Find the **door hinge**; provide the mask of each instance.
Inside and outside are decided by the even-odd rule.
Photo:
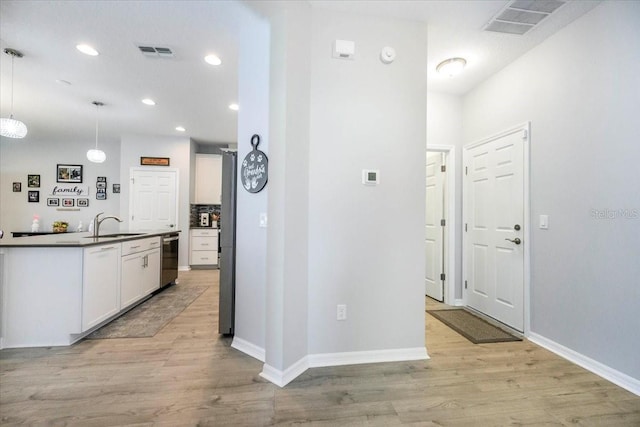
[[[467,223],[465,223],[465,232],[467,232]]]
[[[441,219],[440,224],[442,226],[446,226],[446,219]]]
[[[441,281],[445,281],[446,276],[445,273],[441,273],[440,275],[440,279]]]
[[[465,280],[464,284],[465,282],[465,289],[467,289],[468,285],[467,280]]]
[[[465,166],[465,175],[468,175],[468,167]]]
[[[134,219],[134,215],[132,215],[131,218],[132,222]]]
[[[134,184],[135,182],[135,181],[134,177],[131,177],[131,183]]]
[[[446,165],[441,165],[441,172],[446,172]]]
[[[527,140],[528,138],[528,132],[525,128],[523,136],[523,140]]]

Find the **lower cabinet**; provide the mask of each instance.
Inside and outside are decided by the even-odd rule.
[[[189,255],[190,265],[197,266],[212,266],[218,264],[218,229],[213,228],[209,229],[190,229],[190,253]]]
[[[120,306],[123,309],[133,304],[159,288],[161,263],[160,254],[160,238],[155,238],[123,243],[122,257]]]
[[[115,243],[109,245],[97,246],[84,249],[83,254],[82,312],[82,331],[85,331],[102,322],[120,311],[120,278],[121,244]]]

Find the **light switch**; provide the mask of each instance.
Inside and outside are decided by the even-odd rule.
[[[267,213],[260,213],[259,220],[259,227],[262,228],[266,228],[267,226],[268,221],[267,217]]]
[[[548,215],[540,215],[539,218],[539,228],[542,229],[548,229],[549,225],[548,224]]]
[[[355,52],[355,42],[346,40],[335,40],[333,44],[333,58],[344,59],[353,59]]]

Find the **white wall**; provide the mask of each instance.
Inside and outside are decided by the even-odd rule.
[[[314,8],[312,27],[311,64],[311,142],[309,160],[309,352],[313,354],[424,347],[424,220],[425,210],[424,203],[426,119],[426,24],[336,13]],[[335,39],[355,40],[356,52],[354,61],[331,58],[332,44]],[[364,168],[380,169],[380,185],[364,186],[360,180]],[[393,46],[398,54],[394,63],[386,66],[378,59],[383,46]],[[336,304],[347,304],[348,320],[336,322]]]
[[[455,147],[455,170],[458,176],[455,183],[455,192],[456,196],[455,205],[451,208],[455,210],[455,224],[462,225],[462,181],[460,174],[462,167],[463,126],[462,121],[462,96],[433,92],[427,92],[427,149],[433,145],[451,145]],[[455,260],[449,260],[455,263],[455,272],[462,272],[462,230],[459,225],[455,231]],[[455,298],[458,299],[462,298],[462,274],[456,273]],[[453,300],[446,303],[453,304]]]
[[[100,148],[107,154],[107,160],[101,164],[92,163],[87,160],[86,151],[94,146],[90,139],[80,138],[76,140],[54,141],[33,139],[28,136],[22,140],[14,140],[2,137],[0,144],[0,228],[8,235],[13,231],[30,231],[33,215],[37,214],[40,218],[40,231],[51,231],[53,221],[62,220],[69,222],[70,231],[75,229],[81,220],[86,230],[91,219],[99,212],[118,213],[122,194],[112,194],[112,184],[120,182],[119,169],[119,141],[100,141]],[[59,211],[54,207],[47,207],[47,199],[56,185],[61,185],[56,182],[56,167],[58,163],[83,165],[83,181],[81,185],[90,187],[89,206],[75,211]],[[96,176],[107,176],[107,200],[96,200]],[[41,188],[27,188],[27,174],[39,174],[41,179]],[[40,203],[27,203],[28,190],[38,190],[40,194]],[[17,193],[12,192],[12,182],[22,182],[22,191]],[[105,230],[117,230],[117,224],[105,222]]]
[[[240,184],[237,191],[236,246],[236,280],[235,345],[239,339],[251,344],[258,353],[263,353],[265,348],[265,317],[267,229],[259,227],[259,215],[267,212],[267,201],[271,184],[269,182],[261,192],[255,194],[247,192]],[[238,114],[238,183],[240,178],[240,164],[251,149],[250,141],[253,134],[259,134],[261,138],[259,149],[269,156],[269,50],[270,38],[268,21],[247,9],[237,11],[242,21],[240,36],[238,103],[242,106]],[[265,357],[254,353],[256,357]]]
[[[143,135],[126,135],[122,137],[120,163],[120,172],[121,190],[124,196],[121,200],[120,207],[120,216],[123,220],[121,229],[127,229],[129,225],[128,217],[129,211],[130,169],[134,167],[140,167],[140,156],[161,157],[170,157],[170,168],[178,169],[179,185],[178,202],[179,206],[178,215],[178,226],[180,230],[179,261],[179,267],[183,269],[188,268],[189,262],[189,224],[190,194],[194,191],[190,188],[191,180],[190,174],[192,143],[188,137],[162,137]]]
[[[465,97],[463,115],[465,143],[472,142],[526,121],[531,120],[531,208],[532,212],[531,309],[531,331],[636,379],[640,379],[640,341],[638,337],[640,305],[640,167],[640,124],[636,118],[640,107],[640,2],[604,2],[590,12],[553,36],[487,81]],[[636,208],[639,214],[600,219],[592,212]],[[541,230],[537,227],[539,214],[549,214],[549,230]]]

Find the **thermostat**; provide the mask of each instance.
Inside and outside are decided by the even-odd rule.
[[[362,171],[362,183],[365,185],[377,185],[379,182],[379,170],[368,170],[366,169]]]

